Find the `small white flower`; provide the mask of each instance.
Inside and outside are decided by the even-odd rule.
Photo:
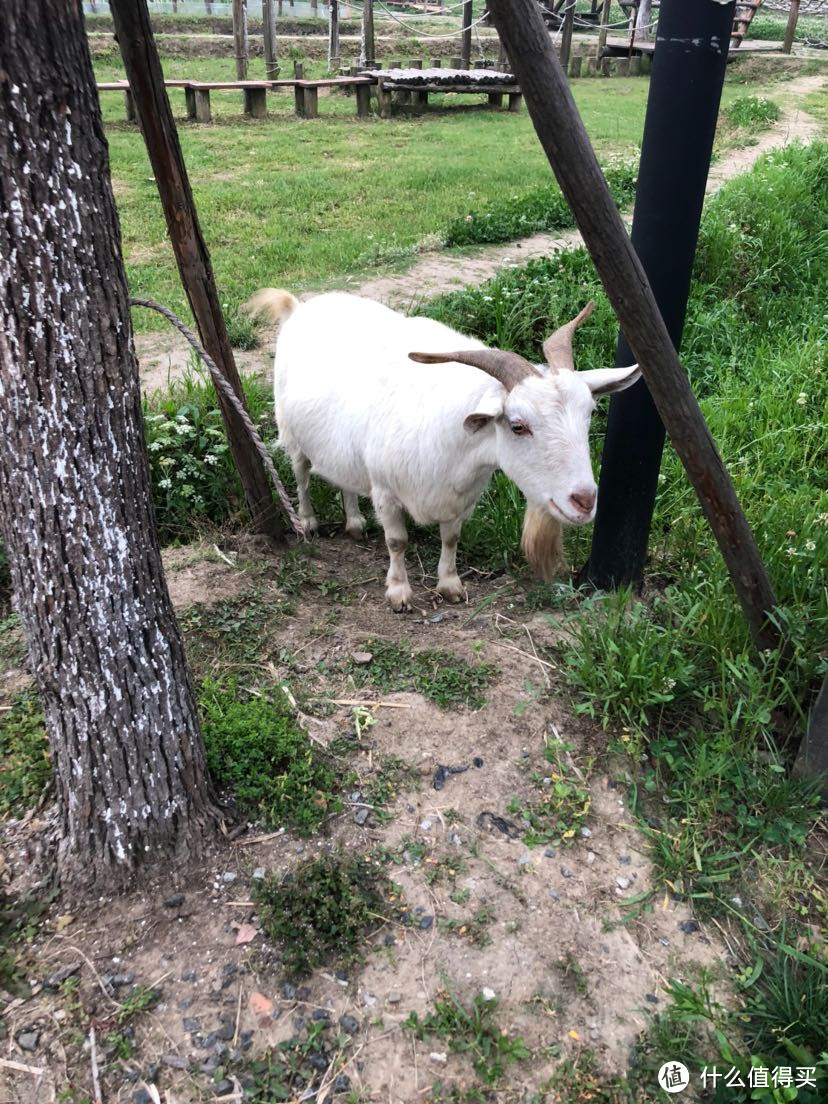
[[[808,397],[806,393],[802,392],[797,396],[796,403],[801,406],[806,404],[808,400]]]
[[[166,489],[170,488],[172,484],[170,478],[166,477],[159,481],[159,487]]]
[[[808,540],[805,544],[806,551],[811,552],[815,550],[816,546],[815,542],[812,540]]]

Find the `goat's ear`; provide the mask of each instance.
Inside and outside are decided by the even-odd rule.
[[[503,395],[489,394],[483,396],[474,411],[470,412],[464,420],[464,428],[470,434],[476,433],[488,426],[493,420],[502,415],[503,411]]]
[[[636,383],[641,377],[641,372],[637,364],[626,367],[583,371],[578,373],[579,377],[585,381],[595,397],[622,391]]]

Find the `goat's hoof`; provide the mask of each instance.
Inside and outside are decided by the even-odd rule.
[[[315,516],[311,516],[309,517],[304,517],[300,519],[305,536],[311,538],[318,536],[319,525]]]
[[[466,601],[467,594],[458,576],[454,576],[446,579],[438,583],[437,590],[445,602],[456,604]]]
[[[365,521],[357,523],[346,525],[344,532],[346,536],[350,539],[356,542],[361,542],[365,537]]]
[[[411,612],[413,593],[410,586],[399,584],[387,587],[386,596],[388,601],[393,611],[398,613]]]

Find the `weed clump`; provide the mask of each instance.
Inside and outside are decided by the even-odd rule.
[[[734,100],[725,111],[726,118],[730,125],[737,128],[765,129],[778,119],[780,115],[780,109],[776,102],[767,98],[748,95]]]
[[[382,871],[365,856],[347,856],[339,851],[303,863],[283,879],[273,877],[263,880],[255,892],[262,925],[268,937],[282,946],[282,961],[285,974],[294,977],[306,976],[319,966],[332,961],[347,962],[355,960],[364,937],[390,915],[393,887]]]
[[[21,814],[37,802],[52,777],[51,759],[40,706],[34,693],[21,693],[14,696],[10,710],[4,714],[0,728],[0,815]]]
[[[313,747],[304,731],[299,727],[293,709],[279,687],[269,695],[245,697],[234,680],[222,683],[207,679],[202,685],[199,696],[202,718],[202,729],[209,769],[218,784],[231,790],[240,813],[260,819],[269,825],[290,827],[303,834],[310,833],[328,814],[341,808],[341,803],[335,795],[336,775],[322,751]]]
[[[370,638],[359,647],[373,656],[371,662],[363,667],[352,664],[351,672],[355,679],[371,682],[382,691],[414,690],[443,708],[464,704],[473,709],[481,708],[485,704],[484,691],[490,686],[498,671],[497,666],[484,662],[469,663],[448,651],[433,649],[413,651],[405,645]]]

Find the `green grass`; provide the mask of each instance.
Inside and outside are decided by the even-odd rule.
[[[778,120],[780,113],[779,105],[771,99],[750,95],[736,98],[729,103],[724,112],[726,120],[732,127],[741,128],[750,128],[752,132],[765,129]]]
[[[511,1037],[502,1031],[497,1021],[497,1001],[477,993],[468,1004],[449,992],[435,1001],[434,1011],[421,1017],[414,1011],[401,1025],[419,1040],[434,1039],[444,1041],[451,1053],[467,1055],[475,1072],[485,1085],[495,1085],[505,1076],[510,1066],[531,1058],[530,1052],[520,1037]],[[443,1099],[438,1094],[433,1099]]]
[[[415,690],[444,709],[463,704],[476,710],[485,704],[484,691],[490,686],[497,674],[496,666],[480,661],[465,661],[452,652],[433,649],[412,650],[407,644],[384,641],[374,638],[361,643],[360,649],[371,653],[372,661],[365,665],[351,664],[351,673],[358,685],[371,684],[383,691]]]
[[[0,817],[11,815],[20,816],[37,803],[52,778],[52,765],[39,702],[33,693],[25,692],[13,696],[9,710],[0,713]]]
[[[289,827],[301,834],[309,834],[332,812],[342,809],[336,794],[337,778],[328,757],[311,742],[296,720],[295,711],[280,686],[254,695],[244,691],[232,679],[222,683],[205,680],[198,695],[208,765],[214,780],[219,786],[228,788],[240,813],[260,820],[270,827]]]
[[[348,964],[357,959],[366,936],[380,926],[393,912],[391,901],[398,899],[391,884],[378,866],[365,856],[332,852],[300,864],[294,872],[282,878],[272,877],[263,880],[254,890],[262,926],[268,938],[281,945],[283,972],[290,977],[305,976],[321,965],[333,962]]]
[[[295,290],[325,286],[363,273],[380,258],[404,257],[430,235],[441,235],[453,220],[516,194],[525,194],[548,185],[552,175],[527,116],[452,107],[426,117],[356,120],[352,99],[337,95],[322,102],[319,121],[296,120],[291,95],[270,99],[274,116],[264,121],[242,119],[238,94],[213,93],[215,124],[207,127],[183,123],[183,92],[170,93],[202,226],[224,302],[232,314],[259,286],[282,285]],[[188,314],[168,240],[157,192],[139,131],[123,123],[121,94],[111,92],[102,99],[131,293],[155,297],[185,318]],[[633,150],[640,142],[647,86],[645,80],[613,80],[613,96],[605,95],[601,82],[580,82],[574,91],[600,155]],[[230,75],[232,59],[164,58],[165,76],[207,79]],[[124,76],[118,60],[98,59],[95,73],[101,81]],[[139,331],[160,329],[165,323],[149,312],[135,311],[134,322]]]

